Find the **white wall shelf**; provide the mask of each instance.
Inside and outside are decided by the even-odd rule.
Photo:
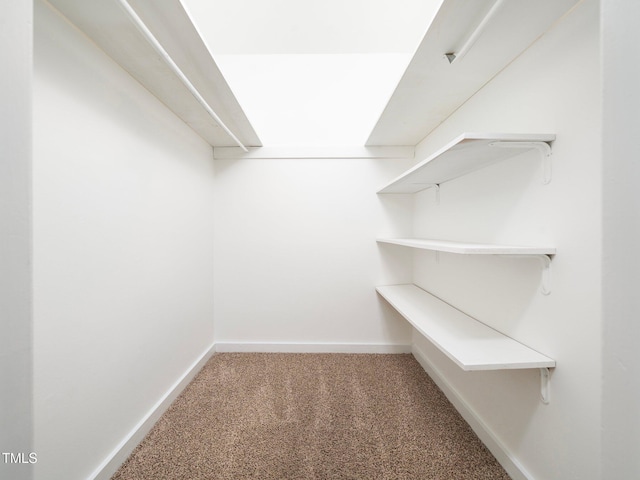
[[[379,194],[396,193],[415,193],[441,184],[495,163],[515,156],[530,150],[541,150],[544,172],[549,172],[550,143],[555,139],[555,135],[549,134],[463,133],[441,149],[400,176],[378,191]],[[549,174],[545,173],[545,183],[551,178]]]
[[[457,242],[442,240],[410,238],[378,238],[377,242],[392,244],[414,248],[457,254],[488,255],[514,255],[518,256],[522,255],[526,256],[531,255],[535,256],[540,255],[550,256],[556,254],[556,249],[551,247],[521,246],[508,245],[486,244],[467,242]]]
[[[179,0],[164,0],[160,2],[152,2],[141,0],[126,0],[153,36],[226,128],[220,124],[185,85],[135,24],[123,6],[116,0],[50,0],[51,4],[81,30],[115,61],[169,108],[212,146],[238,146],[236,139],[244,146],[262,146],[259,139],[187,13]]]
[[[551,368],[556,366],[556,361],[474,319],[427,292],[412,284],[381,286],[376,288],[377,292],[392,306],[419,332],[462,369],[466,371],[489,370]]]
[[[562,18],[580,0],[512,0],[500,2],[496,9],[491,9],[496,0],[443,0],[404,74],[367,140],[367,145],[416,145],[443,121]],[[445,54],[458,52],[476,31],[479,23],[483,23],[483,30],[479,31],[463,58],[459,54],[454,63],[450,63]],[[481,22],[486,16],[487,22]]]
[[[443,240],[411,238],[378,238],[377,242],[397,245],[412,248],[428,250],[439,252],[468,255],[493,255],[526,256],[538,258],[542,263],[543,270],[541,284],[541,292],[545,295],[551,294],[551,264],[552,256],[556,254],[556,249],[552,247],[521,246],[490,244],[484,244],[468,242],[455,242]]]

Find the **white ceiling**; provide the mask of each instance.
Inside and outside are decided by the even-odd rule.
[[[442,0],[181,0],[213,54],[332,54],[413,53]]]

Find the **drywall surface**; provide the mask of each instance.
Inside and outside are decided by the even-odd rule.
[[[601,291],[602,213],[601,108],[599,1],[586,0],[434,131],[417,148],[417,158],[424,158],[463,132],[554,133],[551,183],[544,186],[540,156],[534,151],[441,185],[439,206],[432,189],[415,195],[413,235],[443,239],[528,245],[552,245],[558,250],[552,262],[551,294],[545,297],[540,291],[542,264],[536,259],[460,256],[417,251],[414,255],[414,281],[461,310],[558,361],[551,375],[551,399],[548,405],[541,403],[539,371],[463,372],[419,336],[413,337],[430,361],[532,479],[600,479],[601,435]]]
[[[393,345],[410,343],[410,329],[376,293],[374,287],[384,280],[394,282],[407,281],[410,275],[408,266],[398,267],[394,259],[381,257],[375,240],[377,236],[392,235],[407,227],[410,218],[406,210],[398,207],[407,199],[383,204],[374,192],[408,166],[412,161],[392,159],[369,159],[305,158],[301,159],[237,160],[215,160],[216,179],[215,294],[216,342],[272,344],[326,344]]]
[[[26,455],[27,461],[32,450],[32,361],[31,337],[32,333],[31,312],[31,208],[30,191],[31,169],[31,99],[32,77],[32,2],[5,2],[0,20],[0,60],[3,66],[3,73],[0,78],[0,196],[0,450],[3,454]],[[32,478],[32,467],[30,463],[14,463],[10,457],[3,455],[0,459],[0,477],[20,480]]]
[[[213,161],[210,147],[167,109],[46,4],[39,1],[35,3],[34,147],[33,186],[34,254],[35,447],[37,454],[36,479],[87,479],[171,387],[213,342]]]
[[[637,130],[640,123],[640,65],[637,60],[640,56],[640,34],[637,23],[640,13],[640,3],[631,0],[623,1],[602,0],[601,5],[602,24],[603,84],[604,99],[603,110],[603,284],[603,478],[619,479],[640,478],[640,457],[637,452],[640,441],[640,416],[637,409],[640,404],[640,356],[638,352],[638,340],[640,336],[640,301],[637,291],[640,280],[640,257],[635,251],[640,242],[640,198],[637,185],[640,177],[640,149]]]

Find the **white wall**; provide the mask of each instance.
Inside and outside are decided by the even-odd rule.
[[[464,372],[416,334],[415,342],[455,391],[522,468],[534,479],[600,479],[601,438],[601,261],[602,241],[601,200],[601,90],[599,52],[599,1],[587,0],[450,117],[419,145],[417,157],[424,158],[464,131],[539,133],[557,133],[553,148],[553,177],[550,185],[543,185],[540,158],[532,152],[442,185],[439,205],[435,204],[433,190],[415,195],[413,235],[435,238],[555,246],[558,252],[552,263],[552,293],[547,297],[540,293],[541,266],[537,260],[469,257],[441,254],[438,262],[432,252],[414,253],[414,282],[475,317],[558,361],[551,378],[551,403],[545,406],[540,400],[539,371]]]
[[[31,203],[30,199],[31,145],[32,30],[32,2],[5,2],[0,19],[0,58],[3,72],[0,76],[0,182],[0,404],[0,452],[29,455],[32,451],[32,349],[31,342],[32,328],[31,319]],[[30,464],[7,464],[0,458],[0,477],[20,480],[33,478]]]
[[[640,243],[640,197],[637,186],[640,175],[640,148],[637,131],[640,124],[640,95],[637,90],[640,83],[640,34],[637,23],[640,13],[640,3],[633,0],[601,0],[602,25],[603,83],[604,100],[603,111],[603,245],[604,249],[603,262],[603,369],[604,377],[603,400],[603,478],[619,479],[640,478],[640,457],[637,452],[640,441],[640,356],[638,352],[638,340],[640,336],[640,302],[637,291],[640,280],[640,256],[634,251]]]
[[[382,204],[374,192],[412,163],[393,159],[308,159],[216,160],[215,307],[217,349],[220,343],[313,344],[301,349],[326,348],[337,345],[409,345],[410,329],[375,293],[374,286],[393,275],[401,275],[391,259],[380,257],[375,240],[376,236],[387,235],[400,230],[410,218],[397,205],[402,202]]]
[[[38,455],[36,479],[87,479],[213,342],[213,164],[211,148],[159,102],[46,4],[37,0],[35,7],[34,151],[33,181],[34,253],[35,448]]]

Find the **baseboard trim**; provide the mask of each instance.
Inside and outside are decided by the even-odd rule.
[[[216,342],[215,347],[215,352],[236,352],[245,353],[252,352],[275,353],[366,353],[389,354],[412,353],[411,345],[407,344],[350,344],[328,343],[245,343],[223,342]]]
[[[430,363],[426,355],[419,347],[414,344],[412,348],[413,355],[427,373],[439,387],[480,439],[512,478],[514,480],[534,480],[534,477],[530,475],[515,457],[510,453],[504,445],[493,433],[478,415],[464,400],[458,391],[447,381],[442,373]]]
[[[122,464],[129,456],[135,448],[142,440],[172,403],[208,361],[215,351],[215,344],[212,344],[186,371],[140,421],[112,452],[103,462],[88,478],[94,480],[109,480]]]

